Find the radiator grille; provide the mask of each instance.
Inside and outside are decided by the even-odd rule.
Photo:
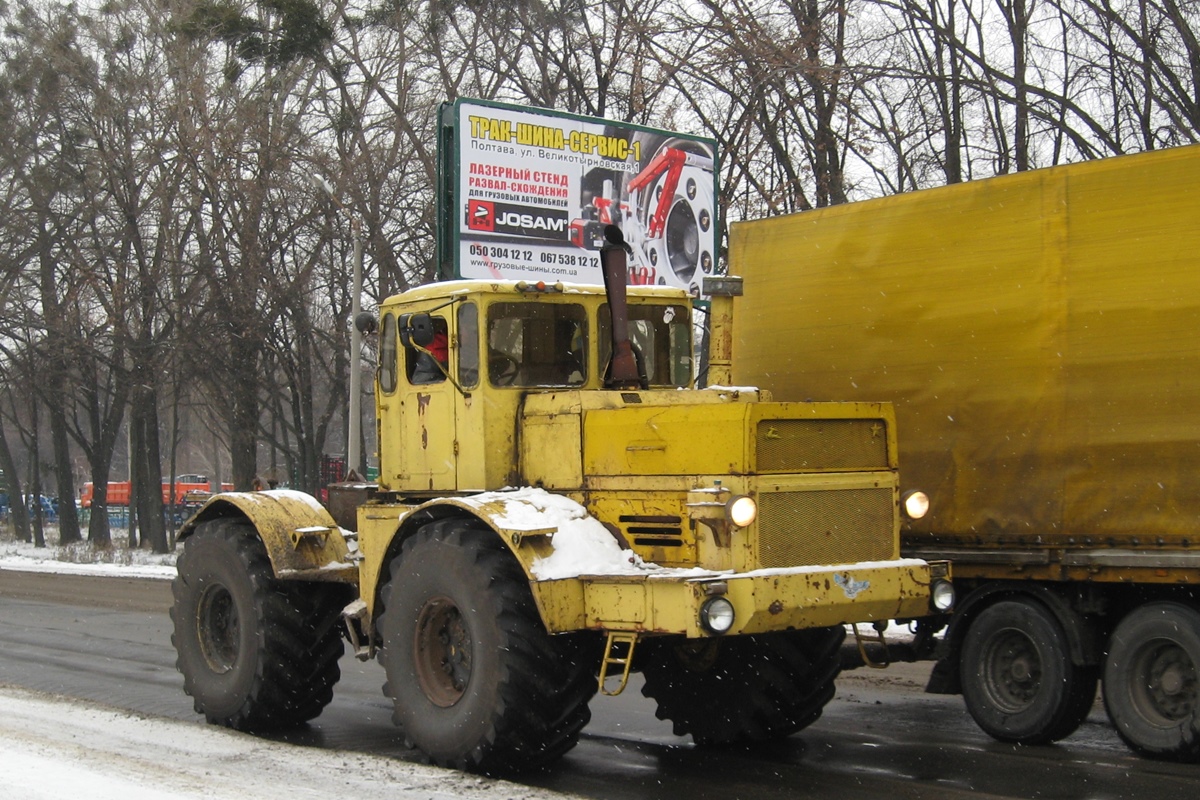
[[[758,423],[756,435],[757,447],[757,471],[762,472],[787,472],[841,470],[875,470],[888,468],[887,431],[885,421],[877,419],[840,419],[830,420],[785,419],[781,420],[763,420]]]
[[[891,488],[865,488],[859,489],[766,493],[759,494],[759,567],[764,568],[835,564],[894,559],[893,509]]]

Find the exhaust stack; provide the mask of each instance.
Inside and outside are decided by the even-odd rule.
[[[643,388],[635,353],[629,339],[628,327],[627,276],[627,257],[631,250],[618,226],[609,224],[603,230],[604,242],[600,249],[600,256],[607,299],[611,314],[612,356],[605,378],[605,389],[634,389]]]

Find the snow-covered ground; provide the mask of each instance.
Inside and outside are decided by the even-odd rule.
[[[140,716],[82,702],[40,695],[0,685],[0,796],[14,800],[60,800],[71,796],[96,800],[244,800],[300,800],[304,798],[379,797],[431,800],[490,800],[562,798],[562,794],[371,755],[306,748],[271,742],[219,728]]]
[[[305,798],[380,797],[431,800],[536,800],[565,797],[558,793],[360,753],[307,748],[277,743],[206,725],[146,717],[77,700],[34,693],[4,684],[0,675],[0,796],[8,800],[59,800],[65,797],[85,797],[91,800],[233,800],[301,800]],[[0,582],[7,570],[168,579],[175,575],[174,556],[124,550],[93,554],[87,544],[71,548],[40,548],[0,538]]]
[[[0,571],[5,569],[32,572],[51,572],[84,575],[132,577],[170,580],[175,574],[175,554],[155,554],[143,549],[133,549],[117,546],[107,551],[95,551],[87,542],[65,547],[54,545],[38,548],[32,544],[15,541],[6,536],[0,539]],[[58,536],[52,530],[47,535],[52,542]]]

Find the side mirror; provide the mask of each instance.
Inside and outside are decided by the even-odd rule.
[[[374,313],[365,311],[361,311],[356,316],[354,320],[354,327],[362,334],[371,334],[375,333],[378,327],[378,322]]]
[[[417,346],[426,348],[434,342],[435,334],[432,317],[427,313],[402,314],[399,320],[399,328],[400,340],[403,346],[408,347]]]

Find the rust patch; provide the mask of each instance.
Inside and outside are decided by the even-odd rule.
[[[423,393],[417,393],[418,415],[423,416],[430,402],[432,395]]]
[[[779,600],[774,600],[767,609],[771,615],[777,615],[783,612],[783,603]]]

